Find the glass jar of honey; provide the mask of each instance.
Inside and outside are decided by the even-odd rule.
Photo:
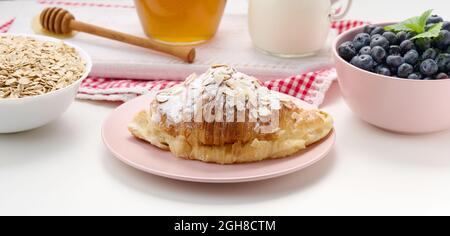
[[[171,44],[176,44],[181,45],[202,43],[212,38],[216,33],[222,17],[227,0],[135,0],[136,7],[143,27],[146,34],[150,37],[158,41]]]

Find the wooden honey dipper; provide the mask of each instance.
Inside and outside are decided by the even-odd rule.
[[[194,62],[196,55],[196,51],[194,47],[180,46],[175,46],[163,44],[150,39],[138,37],[89,24],[75,20],[75,18],[71,13],[64,9],[60,8],[45,8],[40,15],[40,22],[43,28],[55,34],[68,34],[74,31],[83,32],[118,41],[142,47],[150,49],[177,57],[189,63]]]

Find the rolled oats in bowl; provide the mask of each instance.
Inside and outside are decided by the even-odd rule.
[[[82,80],[86,79],[92,68],[92,60],[87,52],[75,45],[50,37],[36,35],[18,34],[10,34],[0,34],[0,134],[21,132],[41,127],[57,119],[68,109],[75,99]]]
[[[86,62],[79,54],[76,49],[62,42],[44,41],[40,41],[31,37],[12,35],[0,35],[0,99],[21,98],[40,95],[52,92],[67,87],[82,78],[86,71]]]

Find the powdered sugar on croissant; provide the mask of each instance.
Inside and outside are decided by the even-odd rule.
[[[278,158],[290,155],[327,136],[332,129],[332,118],[327,114],[317,110],[305,110],[299,100],[268,89],[257,79],[239,72],[229,66],[220,65],[211,67],[206,73],[199,76],[194,74],[187,78],[184,83],[157,93],[148,111],[141,112],[129,126],[131,133],[137,137],[145,140],[160,148],[172,151],[175,155],[183,158],[223,164],[228,164],[258,161],[270,158]]]
[[[159,92],[156,96],[156,102],[151,109],[155,111],[152,115],[152,120],[159,123],[164,115],[165,121],[167,125],[175,125],[184,122],[204,122],[208,123],[225,122],[254,122],[258,131],[266,133],[275,133],[278,127],[261,128],[263,123],[267,123],[273,114],[281,109],[280,101],[281,97],[272,92],[262,85],[260,81],[255,78],[243,74],[228,66],[213,66],[205,73],[199,76],[193,74],[181,85]]]

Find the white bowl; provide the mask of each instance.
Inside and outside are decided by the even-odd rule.
[[[86,67],[85,72],[81,78],[69,86],[59,90],[42,95],[15,99],[0,99],[0,133],[15,133],[34,129],[46,125],[60,117],[74,101],[81,82],[87,77],[91,70],[92,66],[92,61],[89,55],[82,49],[69,43],[65,43],[68,45],[76,49],[76,50],[86,63]],[[60,42],[61,40],[53,38],[41,36],[20,34],[0,34],[0,36],[8,35],[17,36],[23,36],[33,38],[40,41]]]

